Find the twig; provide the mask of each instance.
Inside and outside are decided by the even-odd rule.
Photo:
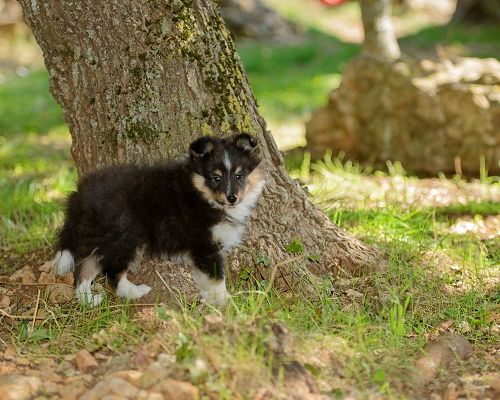
[[[175,296],[175,294],[171,288],[168,285],[164,279],[158,271],[159,270],[155,270],[155,272],[164,285],[170,293],[174,296]]]
[[[182,308],[182,303],[178,300],[177,295],[169,286],[159,272],[155,268],[155,272],[164,285],[167,289],[172,295],[181,308]]]
[[[31,316],[20,316],[12,315],[8,313],[1,309],[0,310],[0,314],[1,314],[8,318],[13,319],[27,320],[31,320],[34,318]],[[37,315],[36,319],[45,319],[45,317],[38,317]]]
[[[57,282],[37,283],[26,283],[18,282],[4,281],[0,281],[1,284],[9,284],[15,286],[36,286],[57,285],[69,287],[73,288],[73,285],[70,285],[62,283]]]
[[[30,331],[30,335],[33,333],[34,329],[34,327],[38,311],[38,309],[40,298],[40,293],[41,293],[40,289],[38,289],[38,293],[36,302],[35,309],[33,317]]]
[[[45,306],[45,310],[49,313],[50,313],[52,317],[58,328],[60,328],[59,324],[56,318],[55,313],[51,310],[50,309],[46,301],[42,299],[42,303],[43,302]]]

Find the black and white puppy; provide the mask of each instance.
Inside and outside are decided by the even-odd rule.
[[[227,138],[209,137],[199,138],[190,145],[190,156],[178,161],[154,166],[115,166],[102,169],[85,176],[80,180],[77,191],[69,195],[64,224],[59,234],[58,251],[54,259],[55,270],[60,276],[74,270],[75,295],[82,302],[97,305],[102,299],[102,294],[92,294],[91,286],[94,279],[101,272],[107,275],[109,282],[119,296],[131,299],[140,298],[152,289],[145,284],[135,285],[126,278],[128,270],[137,271],[144,254],[180,258],[193,264],[192,275],[204,300],[215,305],[224,305],[228,297],[224,275],[224,254],[242,241],[247,220],[264,186],[264,176],[256,150],[256,139],[248,134],[242,133]]]

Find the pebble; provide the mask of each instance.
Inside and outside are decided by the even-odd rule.
[[[97,368],[99,364],[96,360],[88,351],[84,350],[80,350],[75,354],[75,358],[74,360],[77,367],[79,371],[84,373],[87,372],[91,371],[96,368]]]
[[[125,380],[117,377],[106,377],[93,388],[80,397],[80,400],[100,400],[109,395],[115,395],[122,399],[135,399],[139,391],[136,387],[129,383]]]
[[[0,378],[0,399],[5,400],[21,400],[28,399],[34,396],[41,386],[41,382],[40,378],[15,375],[2,375]]]
[[[165,400],[198,400],[199,396],[199,392],[197,387],[190,383],[185,381],[181,381],[172,379],[164,379],[151,388],[152,392],[159,392],[163,394]]]
[[[362,298],[364,295],[360,292],[353,289],[347,289],[346,292],[347,296],[355,298]]]
[[[9,307],[11,303],[11,299],[9,296],[5,295],[1,295],[0,298],[0,308],[4,309],[4,310],[8,308]]]
[[[82,394],[85,389],[84,383],[80,382],[73,382],[72,384],[68,385],[64,385],[61,389],[59,394],[63,400],[77,400],[81,394]]]
[[[53,272],[51,271],[47,272],[41,272],[40,276],[38,280],[38,283],[45,284],[55,283],[56,282],[56,278]]]
[[[66,302],[71,300],[73,297],[74,291],[73,287],[63,284],[55,283],[57,284],[49,284],[46,290],[49,295],[49,300],[54,303]]]
[[[141,380],[141,388],[148,388],[159,381],[163,379],[168,375],[169,371],[160,363],[156,361],[151,363],[145,370]]]
[[[217,314],[213,313],[215,314],[209,314],[204,317],[204,321],[205,329],[209,332],[215,332],[221,330],[224,326],[225,322],[223,317],[221,315]]]
[[[16,364],[23,366],[29,366],[30,364],[30,360],[24,357],[20,357],[15,360]]]
[[[12,360],[16,357],[17,353],[15,349],[11,346],[7,346],[3,353],[3,358],[6,360]]]
[[[123,379],[124,379],[135,386],[140,386],[142,377],[143,377],[143,373],[139,371],[135,370],[121,370],[115,372],[110,375],[112,377],[117,377]]]
[[[34,273],[33,272],[30,266],[26,266],[20,269],[10,276],[9,281],[13,282],[20,281],[24,284],[29,284],[34,283],[36,282]]]
[[[48,272],[52,271],[52,261],[48,261],[39,267],[39,271],[44,272]]]

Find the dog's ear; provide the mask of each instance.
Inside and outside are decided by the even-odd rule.
[[[194,159],[204,157],[212,153],[215,147],[215,143],[214,138],[207,136],[209,137],[202,137],[192,142],[189,148],[191,157]]]
[[[257,141],[254,137],[247,133],[239,133],[241,134],[236,134],[233,138],[233,142],[237,148],[243,151],[248,153],[253,151],[257,145]]]

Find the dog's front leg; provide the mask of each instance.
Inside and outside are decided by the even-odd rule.
[[[199,255],[194,257],[194,266],[191,272],[193,278],[200,292],[202,299],[208,303],[220,307],[225,305],[229,297],[229,295],[226,289],[224,273],[224,260],[219,251],[217,251],[208,255]]]

